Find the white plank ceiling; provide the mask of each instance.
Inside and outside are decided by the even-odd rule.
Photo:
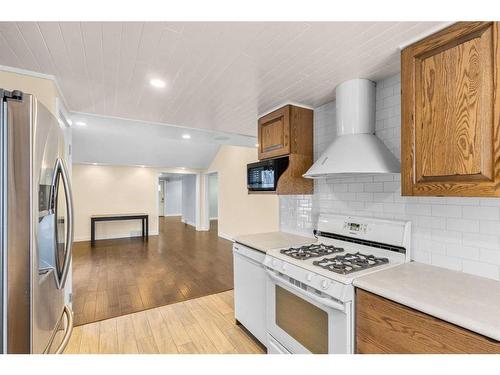
[[[400,64],[398,46],[439,26],[439,22],[324,22],[316,23],[294,22],[242,22],[238,23],[218,22],[101,22],[0,22],[0,64],[53,75],[57,78],[70,111],[164,123],[250,135],[256,135],[256,120],[259,115],[285,102],[294,102],[315,107],[332,100],[335,86],[344,80],[360,77],[377,80],[398,72]],[[161,90],[150,87],[149,80],[154,77],[164,79],[168,86]]]

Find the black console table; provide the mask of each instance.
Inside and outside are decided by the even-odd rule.
[[[129,220],[141,220],[142,224],[142,238],[148,238],[149,234],[149,214],[140,213],[138,214],[115,214],[99,215],[95,215],[91,216],[91,245],[94,246],[95,244],[95,223],[99,221],[106,221]]]

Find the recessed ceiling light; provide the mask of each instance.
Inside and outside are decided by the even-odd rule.
[[[183,134],[182,137],[184,139],[189,139],[192,137],[188,134]]]
[[[98,165],[98,163],[92,163],[92,165]]]
[[[164,88],[166,86],[166,82],[160,79],[156,78],[150,80],[150,84],[154,87],[159,88]]]
[[[257,143],[256,142],[255,147],[259,147],[259,143]]]
[[[179,169],[183,170],[187,169],[184,167],[179,167]]]
[[[86,126],[87,124],[85,122],[81,121],[77,121],[76,120],[75,125],[80,126]]]

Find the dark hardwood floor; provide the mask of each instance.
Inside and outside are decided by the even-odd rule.
[[[74,243],[73,258],[73,307],[75,315],[75,324],[80,325],[210,294],[222,292],[233,288],[232,243],[217,236],[217,222],[212,220],[209,232],[198,232],[191,226],[183,224],[178,217],[161,218],[159,236],[150,236],[146,242],[139,238],[133,238],[109,240],[98,240],[95,247],[90,247],[90,241]]]

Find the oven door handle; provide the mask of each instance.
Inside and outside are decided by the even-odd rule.
[[[301,288],[293,284],[287,282],[268,269],[266,269],[268,276],[274,281],[282,284],[303,296],[304,296],[324,306],[326,306],[339,311],[345,312],[345,305],[343,304],[324,297],[320,297],[312,293],[308,293]]]

